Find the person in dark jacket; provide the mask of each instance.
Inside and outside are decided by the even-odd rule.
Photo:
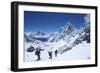
[[[57,57],[57,55],[58,51],[56,49],[55,51],[55,57]]]
[[[52,51],[48,51],[49,57],[49,59],[52,59]]]
[[[39,48],[37,48],[35,54],[36,56],[37,54],[38,59],[37,57],[37,61],[41,60],[40,56],[41,52],[40,54],[41,49]]]

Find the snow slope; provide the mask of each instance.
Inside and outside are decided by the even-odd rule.
[[[73,60],[82,59],[86,59],[90,58],[91,53],[89,52],[91,52],[90,45],[90,44],[85,43],[87,42],[82,42],[82,43],[74,47],[70,50],[62,54],[59,54],[57,58],[55,59],[60,60]]]
[[[90,51],[91,53],[90,45],[91,44],[89,44],[85,41],[80,44],[74,47],[70,50],[66,52],[65,52],[62,54],[59,53],[57,57],[56,58],[54,52],[53,55],[53,59],[49,59],[48,51],[44,50],[46,51],[41,51],[41,56],[40,54],[41,58],[41,61],[56,60],[54,61],[58,60],[56,61],[61,60],[76,60],[83,59],[81,60],[85,59],[89,59],[91,54]],[[26,52],[25,53],[25,62],[32,62],[37,60],[37,57],[34,53],[36,52],[30,52],[32,53]],[[27,44],[27,46],[28,46],[28,45]]]

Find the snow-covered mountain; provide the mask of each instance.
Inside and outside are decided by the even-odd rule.
[[[64,25],[64,26],[60,28],[58,32],[54,33],[40,32],[40,31],[32,33],[29,34],[31,35],[24,34],[25,41],[28,42],[30,42],[41,45],[38,43],[44,43],[44,46],[46,43],[46,46],[48,45],[50,49],[54,49],[52,50],[58,49],[62,50],[63,48],[63,50],[68,47],[68,48],[75,45],[77,43],[87,40],[89,40],[90,36],[90,32],[89,28],[90,30],[89,26],[84,28],[85,29],[81,28],[80,30],[75,29],[75,28],[72,24],[68,22],[68,23]],[[42,48],[46,48],[45,46]]]
[[[60,28],[58,32],[54,32],[52,33],[37,31],[39,32],[32,32],[27,34],[26,32],[24,35],[25,45],[25,49],[26,49],[31,46],[34,46],[32,47],[37,48],[38,46],[42,49],[44,49],[44,51],[53,51],[57,50],[60,54],[66,53],[64,52],[71,50],[75,47],[79,45],[83,42],[85,41],[86,42],[85,45],[86,43],[89,44],[90,42],[90,26],[87,26],[83,28],[77,29],[72,25],[74,24],[72,24],[68,22],[69,23],[67,23],[63,26]]]
[[[67,23],[65,26],[61,27],[59,31],[57,32],[59,33],[54,36],[50,38],[53,38],[48,41],[52,42],[58,42],[60,40],[64,40],[64,41],[69,37],[71,33],[76,31],[76,30],[71,23]]]
[[[68,35],[67,36],[63,43],[64,43],[63,46],[62,45],[59,49],[60,53],[66,52],[67,51],[71,49],[79,44],[80,44],[85,41],[88,43],[90,43],[90,26],[85,26],[87,27],[82,28],[79,30],[75,30],[73,31]],[[59,43],[60,45],[60,41],[58,41]],[[56,44],[58,45],[57,42]]]
[[[51,33],[45,32],[37,31],[39,32],[35,32],[25,33],[25,37],[23,37],[27,39],[28,38],[32,39],[30,41],[34,39],[34,40],[38,40],[43,42],[47,42],[49,39],[50,38],[57,33],[53,33],[49,32]],[[26,38],[26,36],[27,36],[27,37]]]

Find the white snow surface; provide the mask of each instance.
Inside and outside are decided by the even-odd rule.
[[[43,61],[54,60],[58,60],[56,61],[61,60],[77,60],[81,59],[79,60],[88,59],[92,56],[90,56],[91,54],[90,44],[89,44],[84,41],[85,42],[83,42],[78,45],[74,47],[70,50],[65,52],[62,54],[59,53],[57,57],[55,57],[54,51],[53,54],[53,58],[51,59],[49,59],[48,51],[47,50],[41,51],[41,56],[40,54],[41,60],[39,61]],[[25,49],[25,60],[23,61],[28,62],[33,62],[37,60],[37,55],[36,57],[35,52],[27,52]],[[26,46],[25,44],[25,48],[26,48],[31,44],[27,44]]]

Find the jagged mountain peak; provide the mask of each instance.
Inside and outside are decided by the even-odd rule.
[[[58,34],[52,37],[53,38],[49,40],[52,42],[58,42],[60,40],[65,40],[70,36],[73,31],[74,33],[72,34],[76,33],[76,29],[74,28],[73,24],[72,24],[69,22],[68,22],[62,27],[61,27]]]
[[[68,22],[62,27],[61,27],[59,31],[60,33],[70,31],[70,33],[75,30],[76,30],[74,26],[72,26],[74,25],[69,22]]]
[[[68,22],[63,26],[67,27],[71,25],[71,26],[73,25],[69,22]]]
[[[68,22],[67,22],[64,27],[66,28],[64,29],[68,29],[66,30],[71,29],[75,30],[75,28],[72,23]]]

